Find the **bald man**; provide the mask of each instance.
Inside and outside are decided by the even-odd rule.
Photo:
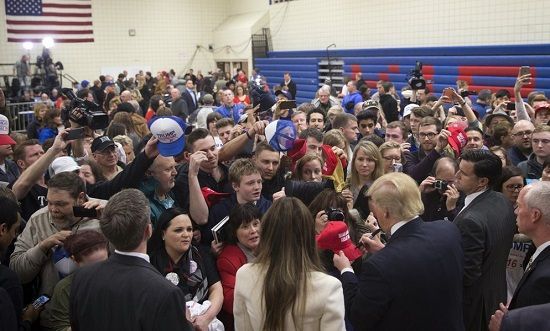
[[[511,133],[513,137],[513,146],[507,150],[507,154],[509,159],[512,164],[516,166],[521,162],[527,160],[532,151],[531,139],[531,135],[535,128],[531,122],[527,120],[519,120],[514,126]]]
[[[181,118],[182,118],[185,122],[189,114],[189,110],[187,104],[183,98],[182,98],[180,90],[176,88],[172,88],[170,92],[172,100],[171,107],[170,107],[174,116],[177,116]]]

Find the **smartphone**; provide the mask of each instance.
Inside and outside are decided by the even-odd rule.
[[[73,206],[73,213],[74,217],[83,217],[94,218],[98,217],[98,214],[96,209],[88,209],[81,206]]]
[[[279,105],[279,109],[292,109],[297,108],[296,101],[294,100],[284,100],[286,101],[282,101]]]
[[[44,294],[37,298],[32,304],[35,309],[38,309],[51,300],[49,296]]]
[[[515,102],[509,102],[508,104],[507,102],[506,109],[510,111],[512,110],[515,110],[516,108]]]
[[[449,97],[449,101],[452,102],[454,94],[452,89],[448,88],[447,88],[443,90],[443,95],[447,97],[448,99]]]
[[[519,76],[523,76],[529,74],[530,74],[530,66],[521,66],[519,72]]]
[[[75,128],[70,130],[67,135],[65,139],[66,141],[70,140],[83,139],[85,136],[85,128],[83,127],[79,127],[81,128]]]

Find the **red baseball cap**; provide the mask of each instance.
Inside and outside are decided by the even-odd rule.
[[[351,262],[362,256],[362,252],[351,241],[348,228],[345,222],[339,221],[329,221],[326,225],[322,232],[316,237],[317,244],[320,249],[330,249],[333,253],[338,254],[341,250]]]
[[[461,153],[462,149],[467,143],[467,136],[461,124],[457,122],[449,124],[447,130],[451,132],[451,136],[448,138],[448,142],[451,147],[454,151],[455,157],[459,157]]]
[[[202,187],[201,190],[203,196],[209,208],[216,204],[221,200],[226,197],[228,197],[232,194],[221,192],[217,192],[208,187]]]
[[[306,140],[304,139],[296,139],[294,142],[293,148],[287,152],[287,155],[291,158],[292,162],[291,169],[293,171],[298,160],[303,157],[306,153],[307,151],[307,147]]]
[[[543,103],[538,104],[534,109],[535,114],[542,110],[550,110],[550,103],[546,102],[541,102]]]

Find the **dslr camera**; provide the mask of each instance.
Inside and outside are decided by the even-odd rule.
[[[99,105],[93,102],[79,98],[75,94],[72,89],[67,88],[63,88],[62,92],[71,102],[68,108],[63,112],[65,112],[63,120],[69,119],[82,126],[86,126],[93,130],[102,129],[106,128],[109,123],[108,115],[102,111]]]
[[[411,70],[409,77],[408,83],[413,90],[418,90],[425,89],[426,87],[426,81],[423,77],[422,70],[422,63],[418,61],[417,61],[414,69]]]
[[[328,221],[343,221],[345,218],[344,212],[340,209],[334,208],[330,208],[330,207],[326,209],[325,212],[328,218]]]
[[[443,191],[446,191],[448,187],[448,183],[446,181],[442,180],[437,180],[432,184],[433,188]]]

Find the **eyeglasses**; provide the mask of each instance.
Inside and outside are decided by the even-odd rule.
[[[545,145],[550,143],[550,139],[532,139],[532,144],[537,145],[540,143],[543,143],[541,144]]]
[[[525,186],[522,184],[510,184],[505,186],[506,190],[510,191],[511,192],[518,190],[518,191],[522,189]]]
[[[419,138],[424,139],[427,137],[427,138],[432,139],[437,135],[437,133],[431,132],[427,133],[421,132],[419,134]]]
[[[401,159],[401,157],[399,156],[384,156],[383,159],[387,161],[391,161],[395,160],[396,161],[400,161]]]
[[[527,130],[525,131],[520,131],[513,134],[512,135],[516,137],[530,136],[532,133],[532,131],[531,130]]]

